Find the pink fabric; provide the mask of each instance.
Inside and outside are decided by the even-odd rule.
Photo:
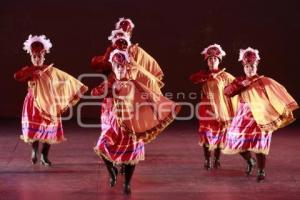
[[[217,148],[222,148],[223,146],[224,128],[222,124],[214,117],[214,113],[212,108],[209,104],[210,101],[205,99],[201,101],[202,103],[199,107],[198,113],[200,118],[199,119],[199,144],[202,146],[206,146],[211,150],[213,150]]]
[[[102,105],[101,124],[101,134],[97,144],[94,149],[96,153],[103,156],[107,159],[111,161],[116,164],[135,164],[144,159],[145,150],[144,149],[144,144],[141,140],[137,141],[130,135],[120,128],[116,119],[115,113],[112,111],[113,107],[113,102],[112,98],[105,98]]]
[[[238,153],[245,151],[251,151],[256,153],[260,153],[267,154],[269,153],[270,146],[272,133],[270,132],[263,132],[258,126],[254,119],[250,109],[246,103],[242,102],[239,107],[237,115],[235,116],[229,129],[228,130],[224,139],[224,148],[223,153],[231,154]]]
[[[40,112],[36,106],[34,104],[34,99],[31,88],[29,89],[24,101],[22,115],[22,131],[23,135],[20,137],[26,142],[31,142],[38,141],[45,142],[51,144],[55,143],[59,143],[65,140],[62,125],[61,118],[57,118],[57,119],[53,121],[43,118]]]

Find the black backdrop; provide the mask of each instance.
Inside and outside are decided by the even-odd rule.
[[[24,97],[26,93],[26,85],[13,81],[13,73],[26,64],[30,64],[30,58],[22,49],[23,43],[27,38],[29,34],[44,34],[54,43],[50,53],[46,58],[46,63],[53,63],[61,69],[76,77],[83,73],[92,73],[89,64],[92,56],[103,53],[109,43],[106,39],[119,17],[128,17],[132,19],[136,26],[134,30],[132,41],[138,43],[159,62],[165,73],[165,85],[164,92],[181,92],[188,93],[197,91],[197,87],[192,85],[188,80],[189,75],[206,66],[200,54],[204,47],[213,43],[219,43],[227,53],[221,65],[235,76],[243,74],[241,64],[237,62],[239,49],[250,46],[260,50],[261,62],[259,66],[259,73],[273,78],[284,85],[299,103],[300,98],[299,83],[299,71],[300,17],[297,1],[264,1],[260,0],[244,1],[240,0],[190,1],[168,1],[122,0],[60,1],[56,0],[48,1],[41,1],[27,0],[25,1],[1,1],[0,8],[0,23],[1,91],[0,118],[19,117]],[[85,117],[98,117],[98,108],[86,108]],[[89,79],[84,82],[91,87],[100,82],[96,79]],[[193,100],[180,98],[176,100],[197,102]]]

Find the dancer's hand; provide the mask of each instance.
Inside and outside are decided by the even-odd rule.
[[[31,76],[32,76],[33,79],[38,79],[43,73],[43,71],[39,69],[37,69],[33,71]]]
[[[241,84],[245,87],[249,86],[251,83],[251,81],[250,81],[246,79],[247,80],[242,81]]]

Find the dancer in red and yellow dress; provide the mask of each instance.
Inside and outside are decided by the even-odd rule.
[[[24,42],[24,49],[31,57],[32,65],[23,67],[23,68],[14,74],[15,79],[22,82],[28,82],[28,92],[24,101],[22,115],[22,133],[21,138],[23,141],[32,145],[32,151],[31,160],[34,165],[37,161],[37,158],[39,142],[43,143],[41,154],[41,163],[50,167],[51,163],[48,158],[50,145],[59,143],[65,140],[61,119],[61,114],[70,106],[76,104],[80,97],[80,95],[87,91],[87,87],[73,77],[51,65],[44,65],[45,53],[49,53],[52,44],[44,35],[38,36],[34,36],[30,35],[27,41]]]
[[[214,159],[213,164],[214,168],[220,168],[220,152],[223,147],[223,138],[227,128],[231,121],[231,118],[234,116],[237,103],[237,99],[235,98],[231,99],[224,95],[224,90],[225,86],[235,79],[235,78],[224,70],[219,69],[219,65],[225,53],[222,49],[220,45],[215,44],[207,47],[202,53],[208,65],[209,70],[202,70],[192,75],[190,78],[193,83],[201,85],[201,99],[198,112],[199,126],[199,144],[203,146],[205,161],[204,167],[207,169],[212,169],[211,156],[211,151],[214,151]]]
[[[137,64],[129,55],[127,51],[116,50],[111,53],[109,61],[112,63],[113,77],[92,90],[92,95],[97,96],[105,94],[107,95],[102,104],[101,125],[101,134],[95,149],[96,153],[101,156],[106,166],[110,176],[110,186],[112,187],[116,184],[118,171],[115,165],[120,164],[124,165],[125,171],[124,194],[130,194],[130,181],[136,165],[139,161],[144,160],[144,144],[150,142],[156,138],[173,120],[178,112],[180,108],[177,104],[152,90],[137,79],[136,71],[142,71],[143,67]],[[157,78],[150,74],[145,74],[152,82]]]
[[[293,111],[298,108],[298,104],[296,102],[281,84],[268,77],[262,76],[257,74],[257,67],[260,59],[258,50],[253,49],[249,47],[245,50],[241,49],[239,60],[242,62],[246,76],[238,77],[229,85],[225,89],[225,94],[231,97],[239,96],[239,102],[238,111],[232,122],[230,127],[227,132],[224,142],[224,146],[223,153],[228,154],[243,153],[248,155],[248,159],[251,158],[250,152],[254,152],[256,155],[258,168],[257,181],[259,182],[265,179],[265,161],[270,149],[272,133],[278,129],[286,126],[294,121]]]
[[[116,49],[126,51],[129,53],[131,58],[141,67],[132,69],[132,75],[134,75],[136,80],[142,83],[147,87],[154,92],[158,94],[162,94],[161,89],[165,83],[162,82],[163,74],[161,68],[155,59],[140,47],[139,48],[138,44],[132,45],[130,40],[134,26],[133,22],[127,18],[120,18],[115,27],[116,29],[112,31],[110,36],[108,38],[111,42],[111,44],[106,50],[105,54],[98,56],[94,56],[92,59],[91,65],[94,70],[107,76],[107,83],[111,84],[114,80],[114,76],[112,72],[112,67],[111,62],[109,62],[110,53]],[[111,100],[111,96],[107,95],[103,100],[102,104],[110,104]],[[125,169],[124,165],[121,165],[120,173],[124,174]],[[105,121],[105,116],[106,111],[102,108],[101,113],[104,113],[102,121]],[[148,78],[151,77],[151,79]]]

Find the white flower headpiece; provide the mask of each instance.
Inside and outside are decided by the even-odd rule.
[[[23,44],[24,44],[23,48],[26,52],[31,54],[32,52],[31,45],[33,44],[31,43],[38,42],[42,43],[44,48],[46,52],[47,53],[51,52],[50,51],[51,46],[52,48],[52,44],[48,38],[47,40],[45,35],[39,35],[41,36],[36,35],[32,36],[31,33],[28,38]]]
[[[112,60],[114,55],[120,53],[118,54],[123,54],[125,58],[125,60],[129,63],[130,62],[129,55],[127,52],[128,51],[124,51],[116,49],[114,50],[110,53],[109,62],[113,64],[113,60]]]
[[[112,34],[108,37],[109,38],[107,39],[112,41],[114,38],[120,37],[124,36],[123,37],[131,38],[130,37],[128,33],[123,31],[122,29],[116,29],[118,30],[114,30],[110,33]],[[123,35],[121,36],[117,36],[118,34]]]
[[[240,49],[239,56],[239,57],[238,61],[242,61],[244,58],[244,56],[246,52],[250,52],[254,53],[255,57],[256,60],[260,60],[259,51],[256,49],[254,49],[250,47],[246,48],[248,49]]]
[[[115,24],[115,28],[118,29],[122,28],[121,27],[120,25],[122,21],[128,21],[132,29],[135,27],[135,26],[131,19],[122,17],[123,18],[119,18],[119,21]]]
[[[201,52],[201,54],[203,54],[205,58],[205,59],[209,57],[210,56],[215,56],[221,59],[222,59],[222,57],[226,55],[225,51],[223,50],[221,46],[217,44],[212,44],[214,45],[210,45]],[[217,52],[213,51],[209,51],[212,49],[218,49],[219,51]]]

